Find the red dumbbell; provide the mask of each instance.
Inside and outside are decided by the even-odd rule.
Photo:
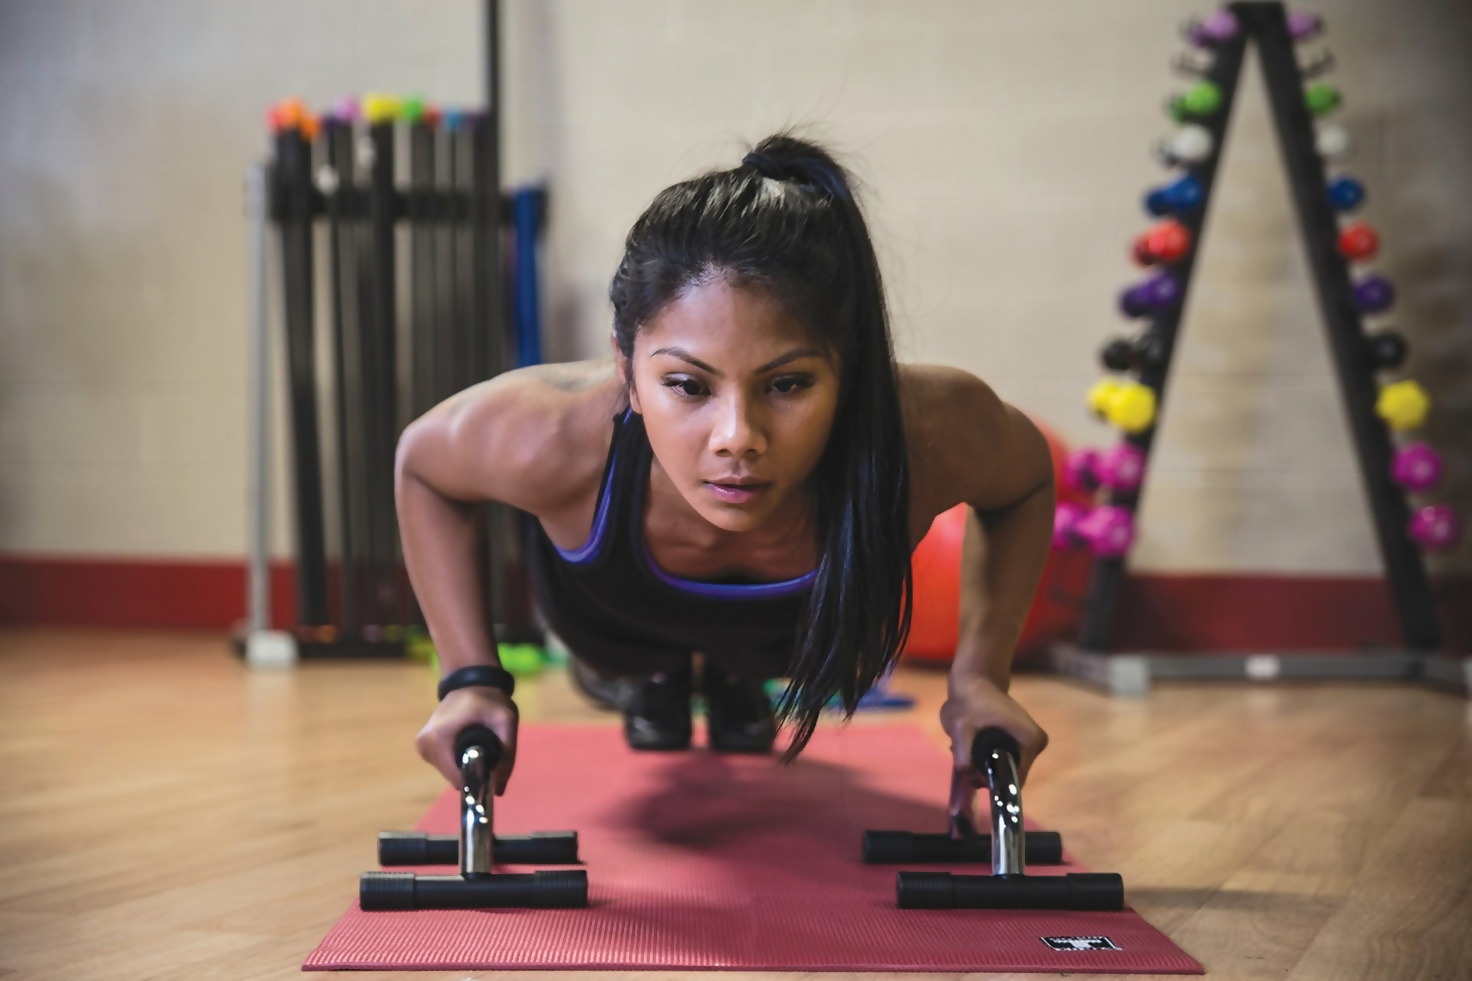
[[[1173,263],[1184,257],[1191,248],[1190,232],[1182,225],[1174,220],[1167,220],[1156,225],[1137,238],[1133,246],[1134,259],[1142,265],[1167,264]]]
[[[1377,253],[1379,244],[1378,234],[1372,227],[1363,222],[1355,222],[1345,226],[1341,231],[1338,240],[1338,249],[1348,260],[1357,261],[1371,258]]]

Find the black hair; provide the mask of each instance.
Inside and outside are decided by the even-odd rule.
[[[671,302],[693,288],[721,277],[732,287],[759,289],[775,299],[835,355],[840,377],[836,414],[826,447],[812,475],[820,556],[804,619],[799,625],[789,672],[791,683],[776,708],[780,722],[794,726],[785,759],[794,759],[810,739],[822,710],[836,697],[849,717],[860,699],[896,659],[910,628],[913,589],[908,524],[909,480],[896,367],[880,270],[848,173],[827,151],[811,142],[783,133],[763,139],[736,169],[710,172],[662,190],[628,232],[624,255],[610,285],[616,344],[631,365],[636,333]]]

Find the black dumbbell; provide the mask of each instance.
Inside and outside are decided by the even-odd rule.
[[[1020,909],[1119,910],[1123,908],[1123,879],[1116,873],[1071,873],[1060,876],[1029,876],[1025,875],[1023,817],[1017,766],[1020,750],[1013,736],[999,728],[988,728],[976,734],[971,750],[973,765],[985,772],[990,798],[992,833],[990,840],[993,874],[989,876],[903,871],[897,875],[897,903],[900,908],[921,909],[979,908]]]
[[[494,860],[519,861],[496,851],[502,842],[514,840],[513,853],[520,847],[522,854],[539,849],[565,856],[571,837],[572,861],[576,861],[576,832],[553,833],[551,847],[539,843],[550,839],[532,835],[498,840],[493,833],[492,775],[504,748],[499,738],[487,726],[467,726],[456,739],[455,754],[460,763],[462,784],[460,832],[451,862],[459,861],[460,875],[428,875],[394,872],[366,872],[360,879],[360,907],[366,911],[524,907],[547,908],[582,908],[587,906],[587,876],[584,870],[539,871],[531,873],[491,873]],[[421,845],[389,844],[390,857],[401,857],[401,851],[416,851]],[[424,842],[424,855],[446,846]],[[380,837],[380,855],[384,855],[384,840]]]
[[[1376,369],[1388,369],[1400,366],[1408,355],[1408,346],[1402,335],[1389,329],[1365,335],[1365,350],[1371,366]]]
[[[1132,340],[1121,338],[1111,339],[1100,351],[1101,362],[1109,371],[1123,372],[1144,368],[1153,369],[1164,367],[1166,356],[1165,337],[1158,331],[1150,330]]]

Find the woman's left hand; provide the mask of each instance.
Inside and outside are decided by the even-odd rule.
[[[985,775],[972,765],[970,757],[971,744],[977,732],[990,727],[1002,728],[1017,740],[1021,753],[1018,763],[1019,779],[1024,782],[1034,761],[1047,745],[1049,736],[1012,697],[990,680],[978,677],[961,680],[951,678],[949,697],[940,710],[940,722],[950,738],[954,764],[959,779],[954,781],[951,814],[956,814],[970,802],[953,799],[966,788],[977,789],[985,783]]]

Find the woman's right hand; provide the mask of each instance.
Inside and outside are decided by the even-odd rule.
[[[515,763],[518,725],[518,711],[514,702],[498,689],[487,686],[472,686],[451,691],[439,704],[416,738],[415,745],[422,758],[437,769],[456,790],[462,789],[459,760],[454,756],[454,742],[459,733],[470,725],[482,724],[494,731],[503,743],[503,754],[494,772],[495,795],[503,795]]]

